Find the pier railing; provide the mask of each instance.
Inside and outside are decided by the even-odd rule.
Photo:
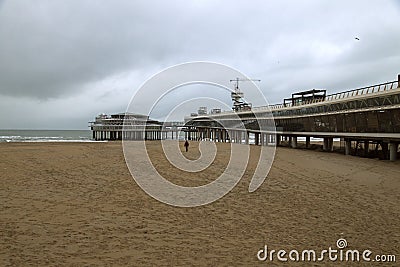
[[[390,90],[395,89],[399,87],[398,81],[391,81],[393,82],[388,82],[380,84],[369,86],[351,90],[346,91],[333,94],[327,95],[325,99],[327,101],[339,99],[356,96],[361,95],[376,93]]]
[[[391,90],[399,88],[399,81],[394,81],[378,84],[360,88],[350,90],[336,93],[328,95],[322,99],[317,99],[306,101],[301,102],[294,105],[292,103],[282,104],[284,103],[271,105],[267,107],[263,106],[253,108],[253,110],[260,110],[269,108],[274,110],[289,107],[295,106],[299,106],[316,103],[322,102],[326,102],[349,98],[352,97],[364,95],[377,93]]]

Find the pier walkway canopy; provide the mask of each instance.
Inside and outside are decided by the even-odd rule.
[[[296,93],[293,93],[291,98],[288,98],[284,99],[284,106],[287,106],[287,102],[291,103],[292,106],[310,103],[312,103],[316,101],[320,101],[325,99],[326,95],[326,90],[320,89],[311,89],[313,90],[304,91]]]

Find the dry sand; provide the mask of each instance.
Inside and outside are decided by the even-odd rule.
[[[53,265],[75,265],[190,266],[271,266],[272,262],[258,262],[256,254],[265,244],[272,249],[298,250],[309,249],[321,250],[336,246],[336,239],[345,238],[350,248],[361,250],[368,249],[381,254],[395,254],[400,262],[400,161],[390,162],[300,149],[278,148],[276,158],[268,178],[258,190],[252,193],[247,190],[255,164],[259,147],[252,146],[252,161],[240,183],[226,196],[209,205],[193,208],[177,208],[159,202],[149,196],[134,182],[125,164],[120,142],[103,143],[0,143],[0,200],[1,206],[0,229],[0,266]],[[221,171],[229,154],[228,144],[218,144],[218,156],[210,169],[199,174],[180,177],[180,172],[172,168],[161,155],[158,142],[149,142],[148,147],[156,166],[176,183],[184,185],[205,184]],[[282,263],[283,266],[337,266],[350,264],[326,261],[321,263]],[[199,157],[193,141],[187,158]],[[376,264],[376,266],[394,266],[392,264]],[[353,266],[363,266],[361,262]]]

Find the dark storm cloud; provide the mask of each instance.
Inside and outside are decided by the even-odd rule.
[[[43,98],[52,97],[78,90],[81,84],[101,79],[122,70],[133,68],[137,68],[163,61],[167,55],[173,56],[177,46],[168,29],[172,22],[163,17],[161,10],[151,8],[145,13],[145,7],[131,2],[106,1],[102,2],[74,1],[51,1],[29,2],[9,1],[4,3],[0,13],[0,55],[1,59],[0,68],[1,93],[11,95],[25,95]],[[162,25],[167,26],[160,30]]]

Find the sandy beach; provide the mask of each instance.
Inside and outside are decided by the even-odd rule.
[[[254,171],[259,147],[251,146],[252,158],[243,178],[231,192],[212,204],[193,208],[182,208],[166,205],[148,196],[133,180],[125,163],[120,141],[104,143],[0,143],[0,203],[1,207],[0,230],[0,266],[50,265],[55,266],[111,265],[152,266],[263,266],[280,263],[260,262],[256,253],[266,245],[272,249],[298,250],[309,249],[321,250],[336,246],[336,242],[340,237],[347,240],[348,248],[362,250],[369,249],[375,254],[394,254],[400,262],[400,161],[390,162],[309,150],[279,147],[269,176],[258,190],[252,193],[247,192],[251,176]],[[212,166],[199,174],[183,176],[161,156],[159,142],[153,141],[146,144],[155,166],[175,183],[190,186],[208,183],[213,180],[226,164],[229,153],[229,144],[217,143],[218,154]],[[282,262],[281,266],[350,266],[361,266],[367,263],[330,262]],[[198,157],[197,143],[192,142],[187,157],[193,159]],[[394,263],[380,264],[375,266],[393,266]]]

